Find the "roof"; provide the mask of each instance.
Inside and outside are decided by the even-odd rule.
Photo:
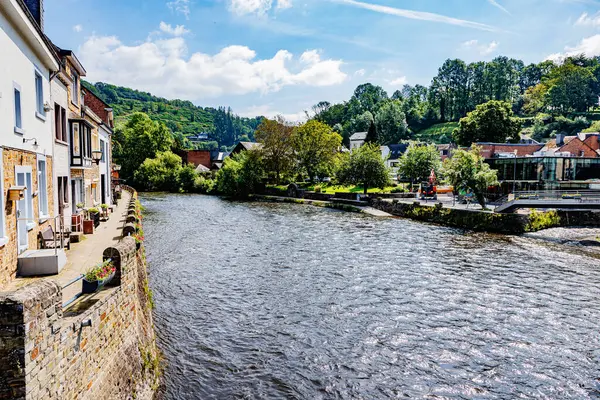
[[[201,164],[200,164],[195,168],[195,172],[200,173],[205,172],[209,172],[210,170],[211,169]]]
[[[390,144],[392,145],[388,145],[388,146],[390,150],[390,155],[389,159],[394,160],[398,159],[405,153],[409,146],[408,144]]]
[[[365,140],[367,136],[368,133],[366,132],[355,132],[350,138],[351,141]]]
[[[246,150],[259,149],[263,147],[262,143],[252,142],[239,142],[238,146],[240,145],[246,149]]]
[[[599,152],[600,148],[600,137],[599,133],[594,135],[588,135],[588,136],[584,141],[584,143],[594,150]]]
[[[480,147],[480,154],[485,158],[494,158],[495,155],[499,153],[516,153],[516,157],[523,157],[529,155],[541,150],[543,146],[542,144],[512,144],[490,143],[477,143],[476,145]]]

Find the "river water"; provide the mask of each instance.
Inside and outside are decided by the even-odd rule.
[[[527,237],[511,237],[473,233],[398,219],[382,219],[301,205],[228,202],[215,197],[159,194],[141,197],[146,210],[144,224],[151,285],[156,302],[155,323],[166,363],[163,394],[165,399],[345,399],[410,398],[489,399],[529,398],[572,399],[600,398],[600,261],[579,248]]]

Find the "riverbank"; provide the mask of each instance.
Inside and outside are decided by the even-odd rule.
[[[159,383],[159,360],[152,313],[153,301],[148,285],[147,265],[143,240],[138,245],[130,233],[141,233],[140,206],[134,189],[124,187],[127,191],[110,222],[67,254],[72,260],[60,274],[49,277],[17,280],[14,285],[0,293],[0,398],[29,399],[54,399],[73,398],[84,399],[135,398],[145,400],[152,399]],[[99,262],[106,262],[114,268],[112,280],[103,287],[70,300],[76,287],[82,290],[81,274]]]

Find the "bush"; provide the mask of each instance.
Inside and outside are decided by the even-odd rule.
[[[186,166],[181,168],[178,173],[178,179],[180,186],[181,190],[185,192],[191,192],[195,191],[195,183],[198,176],[193,165],[189,164]]]
[[[206,194],[210,194],[214,191],[216,183],[213,179],[210,179],[200,176],[196,178],[194,185],[194,192],[199,193]]]
[[[242,198],[247,197],[251,194],[257,193],[262,185],[262,180],[264,173],[263,161],[259,152],[249,150],[237,154],[226,159],[223,166],[218,172],[216,176],[216,187],[218,192],[227,196]]]
[[[560,226],[561,222],[560,216],[558,215],[557,211],[554,210],[546,212],[540,212],[536,210],[532,210],[529,216],[529,223],[525,227],[525,232],[535,232],[544,229]]]
[[[408,191],[403,187],[399,186],[398,186],[394,188],[389,192],[392,193],[404,193]]]

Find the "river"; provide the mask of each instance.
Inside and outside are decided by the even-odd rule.
[[[600,398],[600,260],[574,247],[527,237],[512,237],[474,233],[399,219],[384,219],[296,204],[237,203],[206,196],[157,194],[141,196],[146,209],[144,223],[151,287],[154,293],[156,327],[165,360],[164,399],[332,399],[421,398],[478,399],[514,398],[583,399]]]

